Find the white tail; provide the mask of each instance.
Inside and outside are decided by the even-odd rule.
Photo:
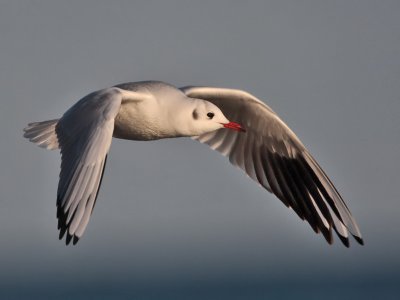
[[[59,148],[58,140],[57,135],[55,129],[59,119],[50,120],[41,122],[30,123],[24,130],[24,137],[28,139],[32,142],[36,144],[40,147],[51,150],[54,150]]]

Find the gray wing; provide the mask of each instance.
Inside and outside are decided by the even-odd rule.
[[[122,97],[117,88],[110,88],[90,94],[82,99],[69,109],[57,123],[56,132],[62,157],[60,176],[57,195],[57,212],[59,235],[60,240],[67,232],[66,244],[70,243],[72,238],[75,245],[83,233],[89,221],[97,196],[106,163],[107,154],[111,144],[114,126],[114,119],[120,108]]]
[[[229,158],[230,162],[245,171],[247,175],[278,197],[287,207],[291,207],[301,219],[307,220],[316,233],[321,232],[329,244],[333,243],[332,229],[334,229],[345,246],[349,247],[348,232],[350,232],[359,243],[363,244],[360,231],[346,204],[330,180],[302,143],[283,121],[266,105],[255,97],[246,92],[238,90],[207,87],[185,87],[180,89],[189,97],[207,100],[218,106],[227,118],[244,126],[247,132],[243,133],[224,129],[220,129],[214,132],[202,135],[196,138],[202,143],[208,144],[211,148],[218,151]]]

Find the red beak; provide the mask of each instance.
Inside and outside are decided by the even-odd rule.
[[[221,124],[226,128],[231,129],[237,131],[246,132],[246,131],[240,124],[233,122],[228,122],[230,123]]]

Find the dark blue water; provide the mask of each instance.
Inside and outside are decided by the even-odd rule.
[[[123,283],[86,283],[68,282],[56,285],[50,282],[33,285],[15,283],[1,286],[1,299],[203,299],[308,299],[386,299],[400,299],[400,287],[393,278],[376,282],[330,282],[329,275],[325,278],[315,278],[316,282],[303,282],[299,278],[299,283],[289,282],[274,283],[270,282],[246,283],[235,282],[215,283],[189,283],[157,284],[135,285],[135,281],[131,283],[127,280]]]

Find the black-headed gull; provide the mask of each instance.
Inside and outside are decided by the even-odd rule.
[[[347,206],[327,176],[302,143],[283,121],[265,104],[247,92],[231,89],[208,87],[185,87],[179,89],[169,84],[155,81],[139,82],[122,84],[91,93],[77,102],[59,119],[29,124],[24,130],[24,136],[41,147],[49,149],[60,149],[62,157],[60,177],[57,195],[57,212],[59,235],[61,240],[66,233],[66,242],[76,244],[83,234],[91,216],[101,183],[112,137],[133,140],[151,140],[178,137],[191,137],[229,157],[230,162],[243,170],[251,178],[277,197],[288,207],[292,208],[300,218],[307,221],[316,233],[321,232],[329,244],[333,243],[332,230],[333,228],[345,246],[349,246],[349,231],[361,245],[363,241],[358,227]]]

